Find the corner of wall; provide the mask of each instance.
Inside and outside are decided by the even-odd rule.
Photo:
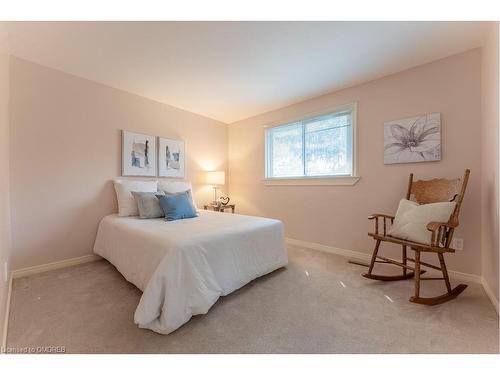
[[[9,129],[10,125],[9,116],[10,70],[10,58],[8,40],[8,35],[5,23],[0,22],[0,174],[2,178],[0,181],[0,336],[2,339],[2,346],[5,345],[10,289],[10,272],[9,268],[10,260],[11,239],[10,210],[10,193],[9,138]]]
[[[498,313],[499,289],[499,270],[500,266],[499,253],[500,234],[499,227],[499,212],[500,208],[499,195],[500,174],[499,155],[499,85],[499,63],[500,59],[499,22],[491,22],[484,40],[481,53],[481,141],[482,148],[481,157],[481,269],[482,283],[485,291]]]

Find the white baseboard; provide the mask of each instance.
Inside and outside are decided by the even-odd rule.
[[[292,245],[304,247],[311,249],[325,252],[334,254],[366,261],[370,263],[371,255],[357,251],[348,250],[330,246],[316,243],[293,239],[291,238],[285,238],[286,243]],[[482,284],[482,280],[481,276],[477,275],[460,272],[459,271],[447,270],[450,277],[456,280],[465,282]],[[434,270],[428,270],[429,274],[433,274],[439,272]]]
[[[50,263],[41,265],[24,268],[12,271],[11,275],[9,279],[9,284],[6,304],[5,319],[3,323],[4,325],[2,341],[2,347],[5,348],[7,344],[7,334],[10,311],[10,305],[12,290],[13,279],[27,276],[58,269],[103,259],[101,257],[93,254],[83,256]]]
[[[497,298],[491,290],[489,286],[484,278],[482,278],[482,284],[485,291],[485,293],[486,293],[498,314],[500,315],[499,306],[499,302]]]
[[[368,254],[350,250],[343,249],[326,245],[310,242],[289,238],[285,238],[285,242],[291,245],[303,247],[314,250],[316,250],[343,256],[365,261],[370,262],[371,256]],[[460,272],[458,271],[448,270],[449,276],[456,280],[471,283],[481,284],[484,290],[498,314],[500,315],[499,308],[499,302],[482,276]],[[429,274],[435,274],[440,271],[435,270],[429,270]]]
[[[12,276],[10,276],[9,279],[8,291],[7,294],[5,312],[3,326],[2,348],[6,348],[7,346],[7,332],[9,320],[10,310],[10,305],[12,290]]]
[[[321,251],[338,255],[355,258],[361,260],[370,261],[371,257],[369,254],[359,252],[330,246],[317,243],[309,242],[290,238],[286,237],[284,241],[288,244],[296,246],[304,247],[309,249]]]
[[[456,280],[466,282],[480,284],[482,284],[482,277],[479,275],[472,274],[460,272],[461,271],[448,270],[448,273],[450,277]],[[441,272],[436,270],[437,273],[441,274]]]
[[[19,269],[12,271],[12,278],[18,278],[36,274],[44,272],[63,268],[76,265],[94,261],[102,259],[100,256],[93,254],[83,256],[50,263]]]

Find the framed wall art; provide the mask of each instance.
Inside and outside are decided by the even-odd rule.
[[[384,164],[410,163],[421,162],[437,161],[441,160],[441,122],[440,113],[430,113],[430,114],[388,122],[384,123]]]
[[[164,138],[159,137],[158,146],[159,172],[159,177],[181,178],[185,178],[185,152],[184,141]]]
[[[130,132],[123,130],[122,133],[122,176],[156,176],[156,160],[157,156],[156,149],[156,137],[154,136]]]

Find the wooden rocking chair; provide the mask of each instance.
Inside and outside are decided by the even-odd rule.
[[[428,305],[434,305],[446,302],[455,298],[466,289],[467,285],[461,283],[452,290],[444,258],[444,253],[452,253],[456,251],[450,247],[455,229],[459,223],[458,218],[469,176],[470,170],[466,169],[463,179],[448,180],[444,179],[438,179],[413,181],[413,174],[410,174],[406,199],[411,199],[420,204],[454,201],[456,206],[448,222],[432,222],[427,224],[427,229],[432,232],[431,245],[418,243],[393,237],[387,234],[388,220],[392,225],[395,216],[380,214],[373,214],[368,218],[375,221],[375,233],[368,233],[376,242],[368,272],[361,276],[371,279],[385,281],[393,281],[407,279],[415,277],[415,295],[409,299],[411,302]],[[420,297],[420,280],[444,280],[446,285],[447,293],[436,297],[426,298]],[[380,244],[384,241],[402,245],[402,262],[378,255]],[[388,276],[373,274],[374,263],[387,263],[402,267],[402,275]],[[431,252],[437,254],[440,267],[420,261],[421,252]],[[443,277],[420,277],[426,271],[421,269],[422,265],[442,272]],[[407,254],[407,247],[415,251],[415,259],[409,258]],[[380,234],[379,221],[383,221],[383,228]],[[414,267],[407,266],[407,262],[414,262]]]

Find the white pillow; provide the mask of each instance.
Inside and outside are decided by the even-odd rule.
[[[132,191],[141,192],[157,192],[157,188],[158,182],[155,180],[139,181],[141,180],[115,180],[114,183],[118,204],[118,216],[124,217],[125,216],[139,216],[138,206],[136,201],[131,193]]]
[[[427,229],[427,224],[431,222],[442,222],[447,223],[454,210],[456,202],[441,202],[421,205],[415,202],[404,199],[402,199],[399,204],[393,225],[388,232],[389,235],[403,239],[425,244],[431,244],[432,232]]]
[[[188,181],[176,181],[162,180],[158,180],[158,191],[162,191],[166,193],[174,194],[177,193],[187,191],[189,190],[193,206],[197,209],[197,207],[194,201],[194,197],[192,189],[192,184]]]

